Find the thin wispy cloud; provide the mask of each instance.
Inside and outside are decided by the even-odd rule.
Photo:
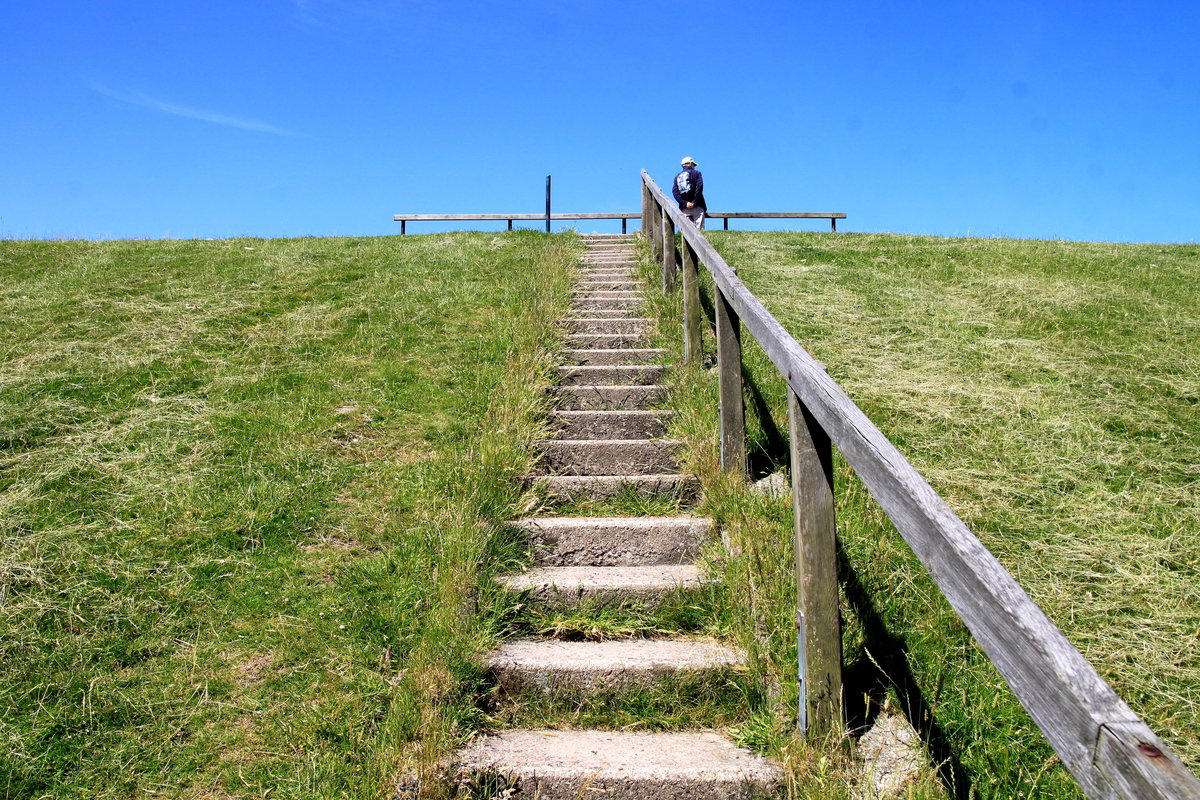
[[[173,115],[240,129],[263,133],[288,136],[299,135],[294,132],[268,123],[163,101],[140,92],[124,92],[112,89],[95,81],[89,81],[88,84],[94,91],[122,102],[143,107]]]

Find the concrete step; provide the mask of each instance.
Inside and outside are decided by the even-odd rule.
[[[683,440],[570,440],[555,439],[538,441],[537,446],[542,455],[540,467],[546,474],[564,476],[622,476],[671,474],[678,471],[680,465],[674,454],[683,448]]]
[[[538,567],[523,573],[496,578],[501,585],[512,591],[528,591],[540,602],[552,608],[569,608],[584,602],[595,605],[634,604],[643,605],[660,603],[665,597],[677,592],[700,589],[706,582],[696,565],[657,565],[652,566],[574,567]]]
[[[618,279],[619,280],[607,279],[600,279],[590,280],[585,278],[575,284],[575,288],[580,291],[637,291],[643,287],[641,281]]]
[[[648,342],[648,338],[645,333],[625,334],[577,334],[567,333],[564,338],[567,344],[574,348],[583,349],[643,348]]]
[[[661,401],[665,396],[666,391],[664,386],[658,385],[618,386],[577,386],[553,387],[549,390],[558,397],[558,408],[566,411],[601,410],[644,410],[649,406]]]
[[[646,498],[664,498],[687,502],[693,501],[699,495],[699,482],[696,476],[673,473],[646,475],[557,475],[533,477],[528,479],[536,492],[549,501],[568,502],[584,500],[605,501],[629,494]]]
[[[641,292],[636,291],[577,290],[573,292],[573,299],[577,300],[584,299],[602,299],[643,300],[644,297]]]
[[[637,280],[639,277],[638,270],[624,267],[597,267],[578,270],[578,274],[581,279],[592,280]]]
[[[648,364],[659,363],[668,356],[668,350],[660,348],[617,348],[613,349],[570,349],[562,351],[562,356],[566,360],[579,365],[593,365],[598,366],[609,365]]]
[[[575,297],[572,306],[574,310],[623,310],[630,316],[638,316],[643,306],[643,298],[593,298],[589,297],[583,298]]]
[[[544,800],[573,800],[598,796],[609,800],[741,800],[778,794],[783,788],[783,770],[762,757],[735,746],[714,732],[665,733],[588,731],[514,730],[476,740],[458,754],[456,769],[458,782],[495,782],[495,795]]]
[[[714,673],[727,672],[746,663],[743,655],[710,639],[694,638],[672,639],[631,639],[594,642],[538,639],[523,639],[506,642],[487,655],[485,665],[494,683],[505,693],[553,693],[566,689],[594,691],[616,691],[634,688],[649,688],[659,681],[703,678]]]
[[[568,318],[575,319],[620,319],[635,318],[639,316],[637,307],[624,307],[620,308],[601,309],[591,308],[582,309],[577,307],[568,312]]]
[[[696,559],[702,546],[711,537],[714,525],[711,519],[691,516],[653,517],[546,517],[520,520],[512,524],[529,537],[535,563],[541,566],[636,566],[691,563]]]
[[[563,321],[569,332],[576,333],[605,334],[610,333],[645,333],[653,327],[653,320],[646,318],[616,318],[608,319],[586,318],[574,318]]]
[[[550,427],[560,439],[639,439],[660,438],[666,435],[665,422],[673,412],[657,410],[601,410],[597,411],[560,411],[552,412],[549,419]]]
[[[560,386],[571,386],[586,385],[590,386],[613,385],[631,386],[656,384],[660,382],[666,367],[660,364],[625,364],[623,365],[585,365],[563,366],[557,368],[558,382]]]

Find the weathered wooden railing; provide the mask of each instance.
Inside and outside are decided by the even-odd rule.
[[[401,235],[405,235],[408,221],[507,221],[507,230],[513,230],[513,221],[542,221],[546,219],[546,214],[492,214],[460,214],[454,215],[432,214],[395,214],[393,220],[401,222]],[[830,212],[714,212],[705,214],[708,218],[724,219],[724,229],[729,230],[729,219],[830,219],[832,232],[836,232],[837,219],[846,219],[846,214]],[[553,220],[621,220],[621,233],[626,234],[628,220],[641,218],[641,213],[554,213],[549,216]]]
[[[673,291],[682,266],[685,360],[695,363],[702,357],[699,265],[703,265],[713,280],[720,405],[720,453],[724,468],[744,472],[746,457],[741,347],[741,326],[745,326],[787,381],[789,418],[801,685],[800,727],[807,732],[825,732],[844,728],[832,462],[832,446],[836,446],[899,531],[1089,798],[1200,798],[1200,782],[1113,690],[905,458],[751,292],[693,224],[643,170],[642,175],[643,225],[655,259],[661,262],[664,292]],[[675,229],[681,231],[681,246],[676,254]]]

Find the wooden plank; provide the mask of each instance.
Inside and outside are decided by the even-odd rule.
[[[741,325],[736,313],[721,293],[717,291],[715,301],[716,332],[718,365],[720,436],[721,462],[723,469],[745,476],[747,467],[746,436],[742,363]]]
[[[698,265],[695,251],[685,242],[682,247],[683,268],[684,344],[684,363],[700,364],[702,359],[701,309]],[[679,223],[685,226],[689,223]]]
[[[412,221],[504,221],[508,220],[531,221],[543,221],[546,217],[545,213],[535,214],[486,213],[488,214],[394,214],[392,220],[401,222]],[[637,219],[641,214],[632,212],[590,212],[586,213],[551,213],[551,220],[598,220]]]
[[[662,214],[657,201],[652,201],[650,211],[650,242],[651,258],[656,262],[660,261],[662,256],[661,245],[661,236]]]
[[[801,728],[804,733],[820,736],[845,730],[842,690],[842,658],[840,612],[838,593],[832,462],[832,448],[830,440],[793,391],[788,390],[788,403],[794,525],[793,537],[798,606],[797,619],[801,662]]]
[[[848,216],[843,212],[706,212],[706,216],[713,218],[762,218],[767,219],[788,218],[811,219],[825,219],[829,218],[844,219]]]
[[[1097,750],[1096,766],[1114,788],[1117,797],[1135,797],[1147,800],[1172,800],[1176,798],[1198,798],[1200,794],[1194,784],[1188,794],[1189,779],[1196,780],[1178,761],[1165,758],[1163,743],[1140,723],[1135,725],[1116,723],[1102,727]]]
[[[483,214],[393,214],[393,221],[496,221],[513,220],[526,221],[545,220],[545,214],[481,213]],[[705,213],[708,218],[797,218],[844,219],[848,216],[844,213],[802,212],[731,212]],[[599,220],[636,219],[642,216],[639,212],[563,212],[551,214],[552,220]]]
[[[1123,738],[1100,746],[1102,730],[1125,726],[1147,738],[1154,736],[1088,662],[893,445],[736,276],[698,229],[682,226],[683,235],[739,317],[808,410],[846,458],[899,531],[1089,798],[1138,797],[1156,790],[1148,784],[1132,793],[1117,791],[1097,763],[1135,762],[1148,757]],[[1190,798],[1200,796],[1200,783],[1167,747],[1155,745],[1171,769],[1157,772],[1170,775],[1172,796]],[[655,197],[666,197],[644,171],[643,176]]]
[[[663,242],[662,255],[662,264],[663,290],[664,294],[673,291],[676,281],[676,274],[678,270],[677,253],[675,242],[675,225],[667,215],[662,216],[662,238]]]
[[[642,195],[642,205],[641,228],[643,235],[649,238],[650,220],[651,211],[650,208],[652,201],[649,188],[642,181],[641,185]]]

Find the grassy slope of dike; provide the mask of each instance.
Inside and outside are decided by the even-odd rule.
[[[491,623],[475,606],[490,569],[501,568],[495,525],[521,510],[519,483],[543,403],[552,322],[565,312],[577,239],[522,232],[359,239],[79,242],[0,242],[0,600],[0,797],[384,797],[432,772],[458,737],[478,724],[476,654],[489,640]]]
[[[1200,247],[839,234],[714,232],[709,239],[772,311],[906,455],[1125,700],[1196,770],[1200,764],[1200,514]],[[947,773],[970,782],[977,798],[1081,796],[1036,729],[848,466],[837,467],[839,532],[847,560],[846,652],[849,701],[855,723],[863,720],[863,705],[895,704],[907,670],[946,746],[937,751]],[[705,443],[693,453],[693,467],[706,476],[707,510],[723,521],[734,552],[724,569],[761,673],[780,685],[781,706],[794,702],[794,599],[787,504],[762,498],[716,475],[714,375],[697,370],[681,379],[679,433]],[[747,374],[761,392],[772,423],[787,436],[784,386],[757,345],[747,345]],[[749,426],[758,469],[787,459],[781,440],[751,405]],[[791,722],[785,715],[750,723],[787,758]],[[795,762],[796,775],[849,788],[850,774]]]

